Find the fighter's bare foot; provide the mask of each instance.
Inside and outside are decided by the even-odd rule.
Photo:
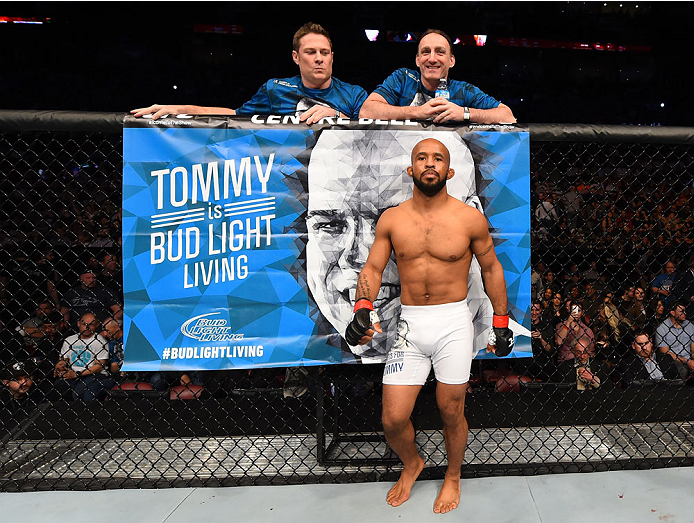
[[[444,514],[458,507],[460,496],[460,478],[446,475],[440,491],[435,501],[433,511],[436,513]]]
[[[387,495],[387,503],[394,507],[397,507],[409,499],[411,490],[414,484],[424,467],[424,460],[420,456],[415,466],[409,467],[404,467],[402,471],[399,479],[395,485],[390,490]]]

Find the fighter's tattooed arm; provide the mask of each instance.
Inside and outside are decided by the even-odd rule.
[[[364,298],[371,299],[371,287],[368,280],[368,276],[362,273],[359,275],[357,287],[356,299]]]

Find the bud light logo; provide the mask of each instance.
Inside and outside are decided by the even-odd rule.
[[[194,317],[182,324],[181,331],[184,335],[202,342],[217,341],[236,341],[244,338],[244,334],[235,334],[231,332],[231,327],[226,319],[213,319],[207,318],[221,313],[215,312]]]

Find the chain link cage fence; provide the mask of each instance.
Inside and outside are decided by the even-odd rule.
[[[122,147],[122,114],[0,111],[0,299],[1,305],[0,487],[3,491],[282,484],[395,480],[401,467],[382,437],[380,366],[337,365],[328,367],[119,375],[118,368],[122,285],[120,268]],[[664,128],[531,125],[533,359],[475,361],[465,408],[470,429],[463,476],[552,473],[691,465],[694,457],[694,407],[692,381],[694,329],[685,319],[694,316],[692,301],[694,295],[693,128]],[[78,318],[109,339],[108,363],[99,378],[71,378],[69,369],[56,367],[62,345],[76,332]],[[427,479],[442,477],[446,467],[442,428],[435,400],[435,382],[430,378],[420,395],[412,417]],[[64,314],[89,298],[79,288],[92,290],[94,316]]]

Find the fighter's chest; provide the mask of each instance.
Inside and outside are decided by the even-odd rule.
[[[405,261],[427,256],[446,261],[454,261],[462,259],[470,250],[470,238],[464,227],[452,225],[443,221],[436,221],[428,222],[424,220],[418,220],[403,224],[392,238],[392,243],[398,260]]]

